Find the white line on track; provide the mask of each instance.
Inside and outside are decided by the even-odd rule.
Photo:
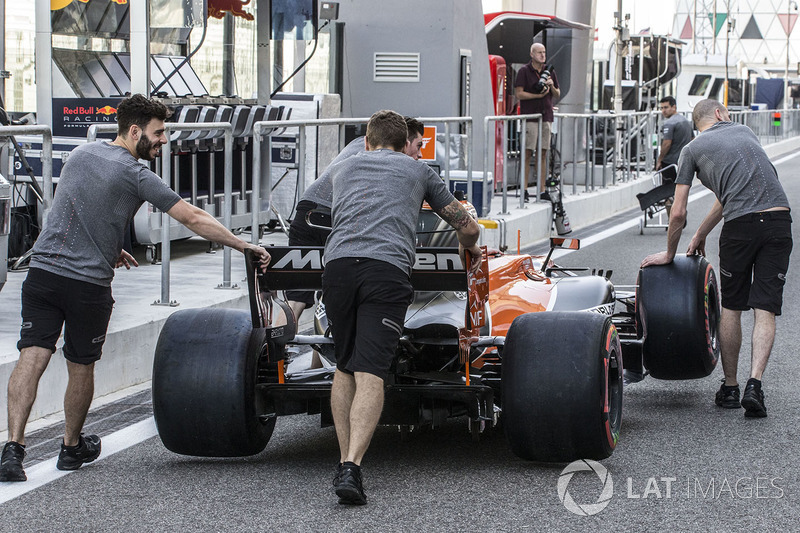
[[[637,227],[641,219],[642,214],[620,223],[598,233],[580,239],[581,248],[597,243],[620,233],[630,228]],[[690,203],[711,194],[710,190],[705,188],[700,191],[689,196],[688,202]],[[553,259],[557,259],[575,251],[575,250],[558,249],[553,254]]]
[[[25,470],[29,481],[23,482],[14,482],[0,483],[0,505],[71,473],[70,471],[61,471],[56,469],[57,456],[46,461],[41,462]],[[102,438],[102,453],[96,462],[102,460],[152,437],[157,434],[154,418],[151,417],[115,432]],[[94,462],[80,468],[91,468]]]
[[[638,226],[642,215],[638,215],[632,219],[620,223],[612,227],[585,238],[580,238],[581,247],[584,248],[620,233],[630,228]],[[690,203],[711,194],[710,190],[705,188],[695,193],[690,195],[688,201]],[[795,152],[772,162],[776,166],[800,155],[800,152]],[[553,255],[553,260],[562,257],[575,251],[576,250],[564,250],[560,249],[555,251]]]

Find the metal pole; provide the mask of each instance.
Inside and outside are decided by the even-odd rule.
[[[233,159],[233,146],[232,127],[229,123],[224,130],[224,193],[223,222],[225,227],[230,231],[232,224],[232,203]],[[231,283],[231,248],[226,245],[223,249],[223,283],[216,288],[227,289],[239,289],[238,285]]]
[[[603,117],[603,145],[602,168],[602,179],[604,188],[607,184],[606,171],[607,166],[608,142],[608,127],[609,117]],[[612,173],[612,184],[614,182],[613,171]]]
[[[591,161],[587,160],[587,165],[591,163],[591,179],[593,186],[596,182],[595,177],[596,170],[594,160],[595,162],[595,155],[597,151],[597,147],[594,143],[597,122],[596,115],[593,114],[590,119],[591,127],[590,133],[587,131],[587,149],[588,151],[589,141],[590,137],[593,140],[591,153],[589,155]]]
[[[53,202],[53,164],[52,153],[53,147],[52,134],[50,128],[45,126],[44,130],[41,132],[43,140],[42,143],[42,154],[41,156],[44,199],[43,212],[43,226],[46,225],[48,216]]]
[[[536,183],[534,201],[538,203],[541,189],[543,184],[541,178],[543,164],[546,169],[546,162],[542,160],[542,143],[543,117],[540,115],[537,119],[537,124],[538,132],[536,150],[536,174],[534,182]]]
[[[622,101],[622,72],[623,50],[622,4],[622,0],[618,0],[615,25],[616,37],[615,89],[614,92],[614,112],[617,118],[615,137],[616,141],[614,165],[615,170],[620,167],[622,156],[622,132],[620,131],[622,126],[620,117],[623,108]]]
[[[784,88],[783,110],[789,108],[788,80],[789,72],[789,60],[790,44],[791,22],[790,16],[791,12],[792,0],[788,0],[787,3],[786,36],[786,59],[785,63]]]
[[[577,174],[577,145],[578,133],[576,125],[577,125],[577,121],[574,117],[570,117],[573,121],[573,125],[572,154],[572,178],[573,184],[576,184]],[[588,184],[585,184],[585,190],[588,190]]]
[[[464,118],[467,141],[467,149],[466,153],[467,161],[467,181],[468,201],[474,206],[473,197],[474,199],[473,186],[473,157],[472,134],[472,118]],[[485,178],[487,174],[488,169],[484,169],[483,177],[481,178],[482,182],[481,191],[486,187],[486,182]],[[477,214],[482,216],[482,212]],[[481,211],[483,211],[483,203],[482,207]]]
[[[489,144],[489,126],[491,117],[484,117],[484,151],[483,164],[484,172],[488,174],[489,166],[489,153],[490,149]],[[482,189],[482,205],[483,207],[481,216],[487,216],[489,211],[489,207],[487,204],[487,197],[488,193],[486,185]],[[495,177],[493,173],[492,180],[492,187],[494,187],[494,181]],[[492,146],[496,141],[492,135],[493,141]],[[496,150],[492,149],[492,153],[495,154]]]
[[[520,172],[519,193],[520,196],[519,207],[524,209],[524,198],[527,182],[527,174],[529,170],[528,165],[526,165],[527,160],[526,156],[527,130],[527,120],[517,119],[513,123],[520,130],[519,141]],[[511,122],[504,122],[504,127],[506,128],[512,124]],[[537,176],[538,174],[538,159],[537,157],[536,162]]]
[[[261,204],[260,200],[261,188],[261,150],[262,146],[261,139],[261,124],[257,123],[253,125],[253,143],[252,166],[252,182],[251,205],[251,242],[256,245],[259,243],[260,224],[260,216]]]
[[[584,133],[585,157],[585,183],[589,184],[591,180],[591,190],[594,191],[595,189],[593,177],[593,172],[590,178],[590,170],[589,166],[590,160],[590,149],[588,140],[589,124],[591,117],[584,117],[582,121],[584,125]]]
[[[149,8],[150,2],[130,2],[129,12],[130,24],[130,57],[131,93],[149,96],[150,92],[150,37]]]
[[[508,166],[507,149],[506,151],[507,143],[507,133],[508,119],[502,119],[503,121],[501,140],[503,148],[503,190],[501,214],[509,214],[508,207]]]
[[[160,299],[155,301],[152,305],[169,306],[175,306],[179,305],[177,301],[170,299],[170,247],[171,243],[170,236],[170,217],[164,210],[161,213],[161,295]],[[167,141],[162,150],[162,180],[171,189],[171,141],[168,133],[166,136]]]
[[[306,131],[305,126],[299,126],[298,131],[298,185],[297,189],[298,197],[302,195],[306,188],[306,178],[305,174],[306,166]]]
[[[37,123],[52,127],[52,48],[51,5],[50,0],[36,0],[35,7],[35,19],[36,37],[34,46],[35,52],[36,104]]]
[[[450,126],[449,122],[445,122],[445,138],[444,142],[445,148],[445,182],[449,191],[450,189]]]

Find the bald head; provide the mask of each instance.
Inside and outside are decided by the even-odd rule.
[[[730,117],[727,109],[719,101],[712,99],[704,99],[697,103],[694,108],[692,115],[693,121],[698,130],[702,132],[717,122],[722,121],[729,121]]]
[[[530,55],[535,66],[539,66],[543,65],[546,61],[546,49],[544,45],[540,43],[533,43],[530,50]]]

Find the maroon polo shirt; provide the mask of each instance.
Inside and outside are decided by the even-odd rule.
[[[553,95],[551,90],[544,98],[540,98],[527,100],[520,100],[520,114],[542,114],[544,122],[554,122],[553,109]],[[540,78],[540,71],[535,70],[531,62],[529,62],[519,70],[514,87],[522,87],[524,91],[537,94],[535,87],[538,83]],[[555,88],[559,88],[558,80],[555,71],[551,69],[550,73]]]

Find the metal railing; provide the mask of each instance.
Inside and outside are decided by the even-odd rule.
[[[601,187],[638,177],[641,171],[652,169],[654,148],[659,112],[620,114],[556,114],[555,134],[557,140],[554,146],[561,156],[559,172],[570,175],[572,182],[571,193],[577,195],[579,178],[583,178],[583,192],[589,192]],[[270,133],[297,126],[299,195],[304,191],[306,182],[306,136],[308,127],[335,126],[339,128],[339,149],[344,147],[346,125],[365,124],[369,118],[326,119],[258,122],[253,125],[253,145],[251,209],[251,238],[254,243],[258,243],[260,226],[268,221],[262,219],[262,164],[267,178],[266,183],[271,183],[272,158],[262,161],[263,143],[270,144]],[[519,133],[519,158],[524,162],[526,134],[524,125],[527,120],[539,121],[539,135],[535,154],[536,198],[544,188],[541,179],[541,115],[485,116],[484,129],[483,165],[487,172],[491,169],[496,151],[495,125],[502,122],[502,156],[503,160],[502,213],[508,213],[509,158],[508,123],[515,123]],[[800,135],[800,110],[731,111],[731,119],[750,127],[764,144]],[[223,223],[230,231],[233,205],[233,148],[232,127],[230,123],[167,123],[166,131],[223,131],[224,157]],[[50,127],[34,125],[30,126],[0,126],[0,138],[18,135],[42,135],[43,219],[47,216],[53,201],[53,141]],[[467,199],[474,204],[472,135],[473,121],[472,117],[425,117],[418,119],[427,124],[444,123],[444,178],[449,188],[451,170],[451,129],[453,124],[464,124],[466,135]],[[161,298],[155,303],[163,305],[178,305],[170,297],[170,217],[161,212],[161,237],[162,257]],[[223,261],[223,279],[218,288],[237,288],[231,281],[231,250],[225,246]],[[161,157],[160,168],[162,179],[175,189],[178,176],[173,177],[171,157]],[[116,132],[116,124],[90,126],[87,135],[89,141],[95,141],[99,132]],[[622,161],[616,161],[612,140],[618,125],[622,128]],[[488,188],[484,179],[481,216],[489,213]],[[173,143],[169,135],[163,153],[170,155]],[[523,172],[529,170],[520,164],[520,183],[524,183]],[[519,208],[524,208],[524,195],[520,194]],[[578,165],[583,160],[586,168],[579,170]],[[245,199],[247,191],[242,190],[240,198]],[[266,196],[271,206],[271,190]],[[780,121],[776,120],[775,113],[780,113]],[[571,172],[565,171],[571,163]]]
[[[52,206],[53,196],[53,161],[52,157],[53,149],[53,144],[52,131],[50,127],[45,125],[22,125],[20,126],[0,126],[0,139],[3,139],[20,135],[42,135],[42,143],[41,160],[42,168],[43,212],[42,216],[43,226],[46,221],[47,217]]]
[[[490,124],[502,123],[501,144],[503,148],[502,205],[500,214],[508,214],[508,166],[509,159],[508,144],[508,127],[509,123],[515,123],[520,135],[519,143],[520,175],[520,190],[526,182],[526,175],[528,171],[525,154],[527,137],[526,125],[529,120],[537,122],[538,126],[537,146],[533,156],[535,160],[535,175],[536,191],[535,198],[539,199],[539,194],[542,190],[540,166],[541,164],[542,114],[528,114],[526,115],[510,115],[490,116],[484,117],[484,169],[488,169],[490,164],[489,153],[496,153],[496,144],[497,140],[494,134],[495,128],[490,128]],[[488,193],[485,186],[482,200],[483,210],[480,216],[488,216]],[[520,191],[519,200],[519,208],[524,209],[524,195]],[[472,191],[472,176],[471,173],[468,177],[468,190]]]
[[[730,116],[732,121],[747,125],[756,135],[762,144],[769,144],[800,135],[800,109],[781,109],[774,110],[731,111]]]
[[[233,148],[232,125],[226,122],[205,122],[201,123],[165,123],[166,142],[161,152],[166,155],[161,158],[161,178],[170,188],[177,189],[177,175],[173,185],[172,170],[172,141],[169,133],[176,131],[222,131],[224,139],[224,177],[223,224],[227,229],[231,230],[233,191],[232,193],[233,175]],[[162,305],[177,306],[178,302],[170,299],[171,217],[165,212],[161,212],[161,286],[160,299],[155,301],[153,305]],[[225,245],[223,249],[223,281],[216,287],[222,289],[238,289],[236,285],[231,283],[231,249]],[[89,142],[95,141],[99,132],[112,132],[117,130],[117,125],[91,125],[87,133],[87,138]],[[209,197],[213,196],[213,190],[209,190]],[[258,180],[254,179],[254,193],[256,184]]]
[[[305,190],[306,178],[305,160],[307,128],[338,126],[339,130],[338,141],[340,151],[344,148],[345,126],[365,124],[369,121],[369,117],[361,118],[304,119],[290,120],[261,121],[253,124],[253,151],[252,172],[254,177],[261,176],[263,164],[265,176],[272,177],[272,164],[271,157],[266,157],[266,163],[262,163],[263,144],[266,143],[266,153],[271,155],[271,132],[277,129],[298,128],[297,140],[298,150],[298,189],[295,195],[300,198]],[[444,141],[444,180],[449,189],[451,172],[450,163],[450,151],[451,123],[465,124],[467,142],[466,162],[467,170],[467,199],[472,203],[473,195],[472,179],[473,169],[472,144],[472,117],[423,117],[418,119],[426,125],[441,123],[445,124]],[[256,227],[262,222],[259,217],[260,210],[255,202],[251,207],[253,214],[252,227]],[[256,185],[258,180],[253,179],[253,201],[261,198],[260,183],[257,190]],[[272,202],[272,191],[270,187],[267,196],[270,206]],[[255,231],[252,238],[254,244],[258,243],[258,235]]]

